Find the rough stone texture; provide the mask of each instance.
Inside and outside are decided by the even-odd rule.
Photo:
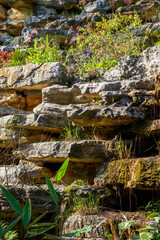
[[[103,162],[106,158],[107,160],[107,155],[111,154],[110,149],[108,149],[110,142],[108,143],[105,141],[82,140],[77,142],[73,141],[64,141],[37,143],[30,144],[22,146],[14,152],[14,155],[19,156],[20,156],[29,160],[55,162],[63,162],[68,156],[70,159],[70,161],[75,162],[85,162],[90,163]]]
[[[73,36],[74,38],[76,34],[73,30],[72,32],[67,30],[56,29],[54,28],[50,29],[42,28],[36,28],[36,29],[32,27],[27,27],[23,29],[22,33],[22,37],[24,40],[24,44],[28,44],[29,45],[31,41],[30,34],[34,32],[34,38],[45,38],[47,34],[50,40],[55,38],[57,42],[61,45],[65,45],[64,44],[67,38],[69,41]]]
[[[146,158],[130,159],[118,160],[110,162],[107,167],[105,173],[102,178],[103,180],[99,182],[99,178],[98,176],[95,180],[95,184],[99,186],[102,184],[103,186],[107,186],[112,188],[116,187],[123,188],[134,188],[142,190],[158,190],[160,186],[160,173],[159,175],[160,167],[160,158],[159,156],[157,157],[150,157]]]
[[[15,108],[6,106],[0,105],[0,116],[4,116],[12,114],[26,114],[26,112],[22,110]]]
[[[7,29],[8,33],[14,36],[20,36],[23,28],[24,28],[25,24],[25,18],[29,17],[28,16],[28,15],[32,15],[32,10],[24,8],[17,9],[15,8],[10,8],[12,9],[8,10],[7,15],[8,13],[7,25]]]
[[[121,59],[117,67],[111,69],[104,74],[104,78],[107,82],[114,81],[130,80],[134,81],[135,88],[152,89],[153,89],[153,85],[154,75],[159,72],[160,72],[160,46],[156,46],[148,48],[138,57],[128,56],[124,58]]]
[[[74,7],[76,7],[77,3],[78,5],[78,0],[60,0],[62,1],[58,0],[36,0],[35,3],[35,5],[50,7],[57,9],[70,9]]]
[[[3,6],[7,6],[7,5],[9,1],[10,0],[0,0],[0,4],[5,5]]]
[[[26,109],[26,111],[32,111],[34,107],[35,108],[37,105],[41,104],[42,100],[42,95],[40,90],[32,90],[34,91],[30,90],[32,91],[26,91],[24,92],[26,101],[26,106],[27,104]]]
[[[41,89],[54,83],[65,85],[67,82],[67,78],[61,64],[57,62],[53,63],[36,64],[32,64],[21,66],[8,68],[4,68],[0,69],[0,80],[1,80],[0,84],[0,88],[5,89],[10,88],[14,89],[14,88],[23,90],[28,89],[33,89],[38,90],[36,89]]]
[[[1,12],[0,16],[0,20],[6,20],[7,16],[7,11],[1,4],[0,7],[0,14]]]
[[[8,4],[10,8],[14,8],[18,9],[25,8],[31,8],[34,1],[35,0],[9,0]]]
[[[15,185],[22,184],[28,184],[30,185],[32,183],[41,184],[45,184],[45,177],[46,173],[49,177],[52,177],[52,172],[48,169],[44,167],[40,167],[30,163],[26,164],[25,163],[20,165],[14,166],[8,165],[10,166],[1,166],[0,169],[0,184],[3,185],[8,185],[6,184],[17,186]]]
[[[151,20],[151,17],[159,14],[156,13],[158,12],[160,8],[160,4],[159,0],[139,0],[137,1],[133,1],[133,3],[126,7],[127,6],[122,7],[122,6],[115,11],[123,13],[128,13],[133,14],[135,10],[136,11],[137,11],[141,18],[142,19],[146,21]]]
[[[19,128],[31,129],[36,130],[41,130],[53,132],[59,132],[64,127],[68,124],[67,118],[64,117],[59,114],[51,115],[46,115],[41,114],[39,115],[27,112],[25,113],[27,114],[17,114],[5,116],[0,118],[0,125],[1,127],[8,126]]]
[[[0,103],[1,105],[13,107],[19,109],[25,110],[26,108],[26,99],[21,95],[16,93],[16,92],[12,90],[10,91],[0,91]]]
[[[104,228],[103,226],[105,222],[105,217],[103,216],[91,215],[85,216],[81,216],[77,214],[74,214],[67,218],[68,219],[64,222],[63,233],[63,234],[71,232],[75,230],[75,229],[82,228],[85,226],[90,225],[92,226],[92,228],[91,232],[85,233],[82,235],[83,239],[90,239],[91,237],[98,240],[102,239],[102,238],[104,235]],[[74,239],[76,239],[75,237]]]

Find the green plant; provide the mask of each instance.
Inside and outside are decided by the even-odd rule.
[[[74,193],[72,193],[70,197],[71,197],[71,201],[75,207],[74,206],[74,210],[78,212],[82,215],[84,215],[97,214],[99,210],[99,207],[100,197],[99,197],[92,192],[90,191],[88,194],[88,196],[83,197],[79,195],[78,196]]]
[[[130,142],[129,147],[127,143],[125,144],[122,139],[121,137],[120,137],[118,146],[116,150],[117,150],[117,152],[118,158],[122,159],[126,159],[131,158],[131,152],[133,145],[132,139]]]
[[[16,66],[25,65],[26,63],[27,56],[27,52],[25,51],[19,50],[21,49],[16,49],[14,53],[13,51],[11,58],[8,63],[7,67],[12,67]]]
[[[15,230],[11,230],[7,232],[6,233],[4,236],[5,240],[14,240],[12,239],[18,240],[19,239],[18,234],[19,233]],[[0,224],[4,230],[7,226],[6,223],[1,222]]]
[[[144,208],[145,210],[149,210],[154,211],[146,218],[148,219],[153,218],[154,220],[154,225],[147,225],[143,228],[136,230],[137,232],[138,230],[139,234],[140,235],[129,237],[134,240],[136,239],[145,240],[160,240],[160,214],[159,216],[160,210],[160,201],[158,201],[155,203],[149,202]],[[120,238],[121,240],[124,232],[124,231],[130,229],[130,227],[136,222],[133,220],[129,221],[127,221],[123,222],[118,225],[119,229],[123,231],[122,232]]]
[[[61,51],[56,40],[52,39],[50,41],[48,35],[46,35],[46,39],[41,38],[40,43],[38,43],[38,39],[35,39],[33,48],[26,48],[24,51],[17,49],[15,51],[12,55],[11,59],[9,61],[8,66],[10,67],[28,64],[30,63],[32,64],[50,62],[56,62],[61,60],[62,56]]]
[[[19,216],[10,224],[6,227],[4,227],[1,223],[0,226],[0,239],[4,240],[8,240],[6,238],[6,234],[10,232],[13,227],[21,220],[22,221],[22,225],[24,229],[24,234],[23,239],[34,237],[38,235],[44,236],[47,236],[47,239],[52,239],[53,237],[52,235],[48,234],[46,235],[46,232],[51,229],[57,226],[58,222],[56,221],[53,223],[38,223],[45,215],[47,212],[42,213],[41,215],[32,222],[30,224],[31,216],[31,202],[28,200],[26,203],[24,208],[22,208],[22,207],[9,191],[5,188],[1,186],[2,191],[7,200],[13,209]],[[58,205],[59,199],[57,194],[50,180],[46,174],[46,181],[49,191],[43,190],[45,191],[52,196],[53,202],[57,205]],[[64,175],[67,169],[69,161],[68,157],[66,160],[58,171],[56,175],[56,180],[59,182]],[[79,235],[82,232],[86,231],[90,231],[91,227],[89,226],[85,226],[87,227],[83,229],[79,229],[75,230],[72,234],[71,232],[70,235],[75,236]]]
[[[73,140],[80,140],[79,132],[79,128],[77,126],[73,128],[73,126],[72,128],[70,124],[68,121],[68,126],[66,126],[62,129],[64,130],[60,132],[60,134],[63,139],[68,141]]]
[[[79,26],[77,28],[79,32],[77,36],[77,44],[69,49],[67,54],[66,59],[65,65],[67,66],[69,72],[76,77],[77,76],[86,76],[86,74],[93,76],[97,76],[107,70],[117,65],[120,58],[127,55],[133,55],[138,56],[144,48],[144,42],[142,37],[138,37],[133,34],[133,30],[141,27],[141,21],[137,14],[124,16],[126,15],[115,14],[113,19],[107,19],[103,18],[101,22],[97,22],[94,30],[87,26],[83,28]]]

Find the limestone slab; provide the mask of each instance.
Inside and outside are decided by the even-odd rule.
[[[35,64],[31,64],[15,67],[5,68],[1,68],[0,71],[0,88],[5,89],[9,89],[7,88],[14,89],[24,90],[27,89],[35,89],[35,90],[44,88],[54,83],[58,84],[65,85],[67,81],[67,78],[61,64],[57,62],[53,63]]]
[[[80,140],[82,141],[63,141],[49,142],[39,143],[27,144],[17,149],[14,153],[15,156],[20,156],[28,160],[42,161],[53,162],[63,162],[68,156],[70,159],[70,161],[75,162],[85,162],[89,163],[104,162],[107,157],[108,151],[109,153],[108,146],[108,142],[104,141]]]

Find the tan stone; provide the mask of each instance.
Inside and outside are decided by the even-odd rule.
[[[9,5],[8,4],[9,0],[0,0],[0,4],[4,5],[5,6]]]
[[[0,20],[6,20],[7,16],[7,11],[1,4],[0,6]]]
[[[45,87],[49,86],[53,84],[57,84],[66,85],[67,79],[66,73],[64,69],[63,71],[62,65],[58,62],[48,62],[50,63],[38,64],[30,64],[21,66],[6,68],[1,68],[0,71],[0,88],[4,89],[8,89],[8,88],[12,89],[23,90],[40,90]]]
[[[25,96],[27,105],[26,110],[29,111],[33,111],[33,107],[34,109],[37,105],[41,104],[42,100],[42,96],[41,91],[37,90],[38,91],[25,91],[24,95],[25,93]]]
[[[25,110],[26,108],[26,102],[25,98],[21,95],[16,93],[16,92],[12,90],[10,91],[0,91],[0,103],[1,105],[13,107],[19,109]]]
[[[24,8],[18,9],[12,8],[7,12],[8,16],[7,27],[9,34],[17,36],[17,35],[21,35],[21,32],[25,25],[25,18],[30,17],[28,16],[32,15],[32,11],[30,9]]]

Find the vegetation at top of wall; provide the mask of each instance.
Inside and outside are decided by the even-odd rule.
[[[76,30],[78,33],[72,46],[64,51],[58,45],[56,41],[46,36],[46,39],[41,38],[41,40],[35,39],[34,46],[35,47],[23,49],[25,50],[16,49],[12,54],[4,53],[9,57],[5,57],[5,61],[1,61],[1,65],[7,66],[9,67],[22,65],[31,63],[33,64],[37,63],[54,62],[58,61],[65,65],[69,75],[75,78],[90,79],[99,76],[107,70],[117,65],[120,58],[129,55],[137,56],[147,47],[154,44],[153,38],[151,42],[151,38],[157,33],[152,33],[150,28],[146,28],[145,32],[145,36],[138,36],[136,33],[137,29],[141,28],[142,23],[137,13],[135,11],[134,15],[126,15],[116,14],[110,19],[103,17],[101,22],[97,22],[93,28],[86,26],[84,27],[78,26]]]
[[[136,35],[135,31],[140,28],[142,23],[139,17],[135,11],[135,15],[125,15],[115,14],[113,18],[107,19],[102,17],[102,22],[97,22],[95,27],[91,28],[88,26],[84,27],[78,26],[79,33],[77,36],[77,43],[69,48],[66,58],[65,64],[69,71],[71,75],[75,77],[79,77],[79,76],[83,78],[97,76],[109,69],[114,67],[117,65],[120,58],[125,56],[130,55],[138,56],[145,48],[145,41],[153,34],[148,27],[146,30],[145,37]]]

